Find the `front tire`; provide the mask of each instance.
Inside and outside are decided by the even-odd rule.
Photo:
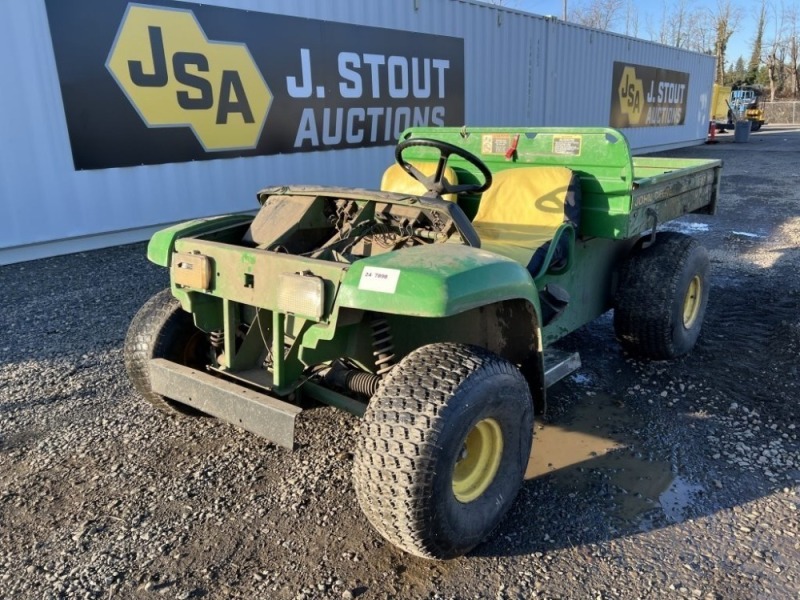
[[[707,252],[698,242],[689,236],[675,232],[659,232],[653,245],[647,248],[638,248],[627,260],[621,272],[619,286],[615,299],[614,324],[616,336],[622,347],[634,355],[656,360],[672,359],[687,353],[693,348],[699,336],[707,304],[709,285],[708,281],[709,261]]]
[[[355,454],[353,476],[358,501],[367,518],[383,537],[407,552],[426,558],[449,559],[466,553],[487,537],[510,508],[522,483],[530,452],[533,423],[533,406],[527,382],[516,367],[484,349],[452,343],[430,344],[414,351],[394,367],[372,399],[363,420]]]
[[[183,365],[203,369],[210,361],[210,348],[206,335],[195,327],[191,314],[182,309],[179,301],[173,296],[168,288],[151,297],[135,315],[128,330],[124,345],[124,362],[129,379],[136,390],[145,400],[160,410],[173,415],[199,415],[204,414],[189,406],[159,395],[152,390],[149,366],[150,360],[154,358],[163,358]]]

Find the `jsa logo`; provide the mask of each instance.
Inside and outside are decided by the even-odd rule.
[[[106,65],[148,127],[189,126],[206,150],[212,151],[254,148],[257,144],[272,100],[272,95],[245,44],[208,40],[192,12],[188,10],[167,9],[130,4],[124,17]]]
[[[639,123],[644,105],[644,93],[642,80],[636,77],[636,69],[630,66],[626,66],[623,71],[618,89],[621,110],[622,114],[628,115],[629,121],[634,125]]]

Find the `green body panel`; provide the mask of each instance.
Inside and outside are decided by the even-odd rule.
[[[543,328],[543,342],[545,347],[593,320],[612,308],[613,295],[617,284],[618,270],[638,238],[621,241],[599,238],[576,241],[572,268],[560,275],[547,274],[536,281],[540,288],[550,283],[558,284],[570,294],[570,301],[562,314]]]
[[[537,290],[526,269],[510,259],[482,250],[455,244],[439,244],[412,248],[359,260],[352,265],[346,275],[339,293],[338,305],[344,307],[371,310],[383,313],[408,315],[422,317],[443,317],[453,315],[483,305],[514,298],[521,298],[537,305]],[[372,268],[387,269],[397,274],[396,288],[389,292],[363,289],[364,270]]]
[[[196,253],[210,258],[214,267],[212,271],[211,288],[202,291],[208,295],[246,305],[272,310],[279,308],[279,297],[281,290],[277,284],[282,274],[306,271],[323,280],[325,289],[325,303],[323,315],[320,320],[326,320],[331,311],[338,286],[349,265],[253,248],[245,248],[224,243],[195,238],[182,238],[175,241],[175,250],[184,253]]]
[[[503,351],[498,342],[524,332],[525,340],[514,342],[513,353],[519,357],[535,356],[542,343],[538,334],[539,301],[534,281],[523,266],[500,255],[454,243],[426,245],[364,258],[351,264],[321,260],[204,239],[204,230],[192,237],[179,237],[172,242],[174,252],[206,258],[212,267],[208,288],[196,289],[174,282],[176,267],[172,266],[174,296],[180,299],[185,310],[193,313],[196,325],[205,331],[222,330],[224,350],[219,358],[219,370],[230,374],[254,372],[264,360],[266,348],[271,348],[272,366],[268,377],[257,376],[255,384],[264,386],[279,395],[293,391],[307,367],[347,357],[369,372],[375,368],[369,315],[380,314],[399,332],[395,345],[398,358],[424,343],[449,340],[475,343]],[[318,318],[292,313],[281,298],[281,275],[300,272],[323,281],[323,308]],[[362,278],[370,269],[387,270],[397,273],[396,286],[382,291],[363,289]],[[523,322],[517,323],[502,312],[485,317],[470,311],[505,301],[518,301],[529,308],[519,313]],[[241,323],[250,327],[238,343],[237,329]],[[492,323],[481,330],[479,322]]]
[[[243,214],[221,216],[197,219],[178,224],[158,231],[152,236],[147,248],[147,258],[155,264],[166,267],[170,265],[171,254],[175,247],[175,242],[180,238],[204,234],[206,239],[223,238],[235,239],[235,233],[242,228],[249,224],[253,219],[253,215]],[[216,231],[220,232],[218,236],[212,235]]]
[[[481,159],[493,173],[520,166],[562,166],[574,170],[581,178],[581,213],[580,236],[625,239],[639,234],[652,227],[652,218],[647,215],[647,208],[654,205],[660,223],[690,212],[702,211],[713,215],[717,197],[721,160],[632,157],[627,140],[621,132],[608,128],[554,128],[467,128],[452,128],[412,128],[401,134],[401,140],[417,138],[434,138],[464,148]],[[480,177],[476,169],[461,158],[453,156],[448,164],[456,170],[460,182],[478,181]],[[406,150],[404,156],[410,160],[435,160],[439,154],[434,148],[414,147]],[[472,197],[458,200],[471,218],[477,211],[480,198]],[[674,196],[660,195],[657,188],[680,186],[680,192]],[[507,149],[513,145],[516,138],[516,150],[511,158],[506,158]]]

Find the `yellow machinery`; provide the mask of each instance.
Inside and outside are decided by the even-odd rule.
[[[712,99],[710,107],[710,121],[716,122],[718,130],[723,131],[729,120],[729,110],[728,103],[732,89],[730,86],[723,86],[715,83],[713,86]]]
[[[714,122],[717,130],[721,132],[733,127],[736,120],[751,120],[751,131],[758,131],[765,122],[764,111],[761,105],[760,99],[763,94],[761,86],[744,84],[731,86],[725,86],[714,83],[710,108],[710,121]]]
[[[765,122],[764,113],[760,99],[763,94],[762,87],[757,85],[738,85],[734,86],[730,94],[730,108],[733,113],[733,120],[749,120],[751,123],[751,131],[758,131]]]

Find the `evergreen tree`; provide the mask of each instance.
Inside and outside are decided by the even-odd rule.
[[[748,71],[746,79],[747,83],[752,84],[757,81],[761,64],[761,58],[766,16],[766,2],[762,0],[756,32],[756,36],[753,43],[753,48],[750,60],[748,66]]]
[[[743,57],[739,56],[735,63],[730,69],[726,77],[726,83],[730,85],[744,82],[748,74]]]

